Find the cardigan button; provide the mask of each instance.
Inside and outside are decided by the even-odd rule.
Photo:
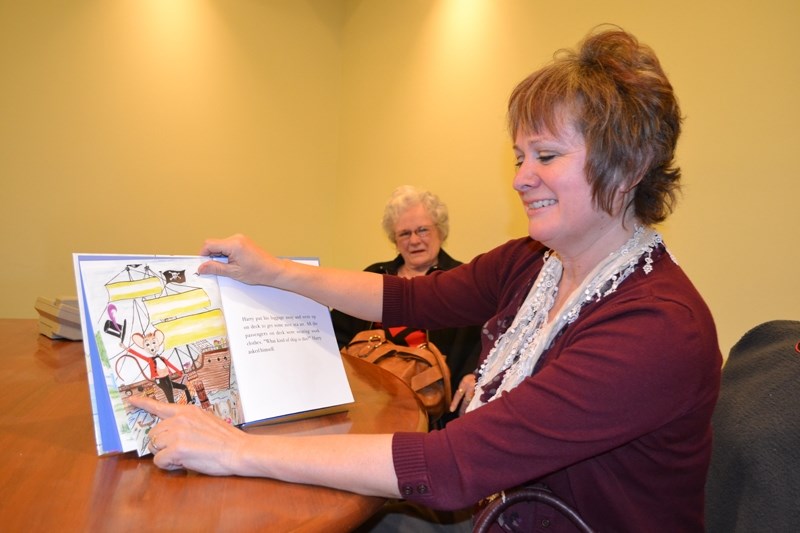
[[[417,487],[417,492],[420,494],[425,494],[428,492],[428,488],[427,485],[423,484],[419,484]]]
[[[402,490],[404,496],[409,496],[413,494],[414,490],[412,486],[408,484],[404,484],[406,485],[403,485]]]

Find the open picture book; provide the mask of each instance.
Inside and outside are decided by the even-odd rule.
[[[237,426],[284,421],[346,410],[353,398],[334,335],[328,308],[310,299],[276,288],[248,285],[223,277],[197,275],[197,268],[208,257],[74,254],[73,258],[98,455],[135,451],[140,455],[147,453],[148,433],[158,420],[146,412],[132,407],[124,399],[139,394],[167,402],[193,404]],[[317,265],[317,260],[296,260]]]

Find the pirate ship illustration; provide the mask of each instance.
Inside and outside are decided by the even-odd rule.
[[[219,302],[212,301],[208,291],[198,284],[187,283],[185,269],[160,269],[174,264],[155,261],[129,264],[105,283],[107,302],[99,314],[98,343],[104,363],[110,371],[122,398],[141,394],[170,403],[193,403],[235,424],[241,423],[240,413],[225,324]],[[153,423],[153,418],[126,405],[126,412],[130,426],[146,427]]]

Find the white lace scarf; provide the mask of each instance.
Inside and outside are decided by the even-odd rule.
[[[614,292],[620,283],[632,273],[642,256],[646,255],[643,270],[648,275],[652,270],[651,252],[662,240],[661,236],[651,228],[637,226],[632,237],[618,250],[610,254],[606,260],[600,263],[570,295],[558,316],[548,323],[548,314],[555,301],[563,268],[562,262],[556,253],[546,252],[544,259],[544,264],[528,295],[518,311],[511,325],[499,338],[479,369],[475,393],[467,410],[471,411],[483,405],[481,398],[484,392],[484,387],[505,371],[502,380],[489,401],[512,389],[532,373],[537,362],[561,330],[578,318],[582,306],[593,300],[598,300]]]

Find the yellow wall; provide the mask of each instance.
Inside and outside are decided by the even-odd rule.
[[[336,244],[328,227],[336,215],[334,202],[339,153],[342,7],[338,2],[162,0],[108,0],[26,1],[0,0],[0,171],[4,207],[0,208],[4,249],[14,251],[2,265],[3,297],[0,301],[0,317],[33,317],[35,296],[75,294],[71,258],[72,252],[198,253],[205,237],[247,232],[282,254],[315,254],[329,259]]]
[[[449,204],[453,225],[446,249],[463,261],[525,231],[524,218],[509,184],[514,170],[504,124],[505,102],[515,82],[550,58],[556,48],[573,45],[592,27],[605,21],[619,24],[656,48],[678,94],[686,117],[679,155],[685,178],[684,196],[675,215],[660,228],[673,252],[706,297],[717,320],[724,353],[751,326],[774,318],[799,319],[800,180],[795,179],[800,87],[800,5],[793,0],[750,2],[678,0],[668,3],[631,0],[545,2],[540,0],[249,0],[25,1],[0,0],[0,173],[4,203],[0,213],[4,244],[2,317],[32,317],[35,296],[73,293],[70,252],[196,253],[204,237],[246,232],[277,254],[320,256],[324,264],[356,269],[394,254],[378,226],[383,204],[394,185],[409,183],[433,189]]]

